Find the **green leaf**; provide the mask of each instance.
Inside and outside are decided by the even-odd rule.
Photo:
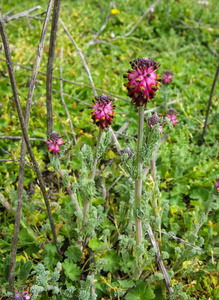
[[[94,251],[100,247],[100,246],[104,244],[103,242],[99,241],[99,239],[98,238],[94,238],[90,240],[89,243],[89,247]]]
[[[72,281],[76,281],[78,280],[81,273],[81,271],[79,267],[68,259],[65,259],[64,263],[62,265],[65,271],[66,276],[72,280]]]
[[[103,270],[106,271],[108,271],[112,273],[117,269],[119,268],[120,256],[118,255],[116,250],[112,250],[103,258],[106,258],[108,260],[108,264],[104,266]]]
[[[22,265],[19,276],[19,279],[25,281],[27,278],[29,274],[32,267],[32,262],[33,261],[29,260],[24,264]]]
[[[125,300],[149,300],[154,299],[155,295],[153,291],[149,286],[147,289],[146,284],[146,283],[140,281],[136,283],[136,288],[135,288],[129,292],[127,296],[126,295]]]
[[[82,252],[81,251],[78,247],[74,246],[69,246],[66,252],[65,251],[65,256],[67,256],[70,261],[76,262],[81,261],[82,256]]]

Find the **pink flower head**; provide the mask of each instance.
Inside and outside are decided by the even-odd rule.
[[[154,128],[152,127],[158,123],[160,123],[160,120],[156,112],[150,117],[149,121],[148,119],[148,124],[150,128]],[[160,133],[162,132],[162,128],[163,124],[161,124],[158,129]]]
[[[162,83],[167,84],[169,84],[172,80],[173,76],[172,72],[168,70],[169,71],[166,71],[163,75],[162,80],[161,78]]]
[[[115,101],[115,100],[103,94],[94,98],[96,99],[94,101],[93,99],[94,106],[93,104],[92,108],[95,109],[92,113],[92,118],[95,124],[98,126],[103,130],[110,125],[111,125],[113,118],[114,111],[113,110],[115,109],[116,105],[112,103]]]
[[[176,120],[177,116],[177,114],[174,108],[170,108],[170,109],[167,114],[168,119],[171,121],[173,126],[175,126],[178,122],[178,120]]]
[[[49,144],[48,149],[48,150],[52,152],[52,154],[55,154],[60,151],[59,146],[65,143],[66,142],[62,141],[62,137],[58,136],[60,135],[54,131],[53,131],[50,136],[50,139],[45,143]]]
[[[215,184],[217,188],[217,191],[219,191],[219,176],[216,180]]]
[[[29,300],[31,297],[28,291],[26,290],[22,292],[19,292],[17,289],[16,292],[14,296],[13,300]]]
[[[124,84],[128,90],[128,97],[132,98],[132,102],[135,103],[136,108],[144,105],[146,106],[150,99],[153,99],[158,88],[159,83],[158,82],[158,76],[155,72],[159,66],[154,60],[147,58],[137,58],[139,59],[129,62],[133,70],[128,70],[128,74],[124,74],[123,77],[129,79],[128,83]]]

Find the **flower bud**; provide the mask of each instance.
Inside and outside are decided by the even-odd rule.
[[[59,134],[54,131],[53,131],[50,136],[50,138],[46,143],[49,145],[48,148],[49,151],[53,153],[51,154],[55,154],[60,151],[60,150],[59,146],[65,143],[64,142],[63,140],[62,142],[62,138],[63,137],[59,136]]]
[[[101,128],[103,130],[110,125],[111,125],[113,119],[114,111],[116,105],[112,103],[115,101],[115,100],[103,94],[94,98],[96,99],[94,101],[93,99],[94,106],[93,104],[92,108],[95,109],[92,113],[92,118],[95,124]]]
[[[128,78],[128,83],[124,84],[128,90],[128,97],[132,98],[132,102],[134,103],[136,108],[144,105],[146,106],[150,99],[153,99],[158,88],[158,76],[155,72],[159,66],[154,60],[147,58],[137,58],[139,59],[130,62],[132,70],[128,70],[128,73],[123,75],[124,78]]]

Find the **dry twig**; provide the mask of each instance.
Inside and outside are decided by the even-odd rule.
[[[60,54],[60,62],[61,60],[60,67],[60,78],[61,76],[60,83],[60,91],[62,103],[65,109],[66,113],[66,115],[67,115],[71,130],[74,143],[76,146],[77,142],[76,137],[74,131],[73,125],[71,119],[71,117],[66,104],[64,99],[63,88],[63,79],[62,81],[63,73],[62,69],[63,53],[63,47],[61,47]]]
[[[53,130],[53,116],[52,95],[53,73],[53,69],[55,50],[56,41],[58,26],[59,14],[60,10],[60,6],[61,0],[55,0],[54,3],[53,13],[52,20],[49,49],[48,58],[47,70],[46,91],[46,96],[47,102],[46,100],[47,106],[47,134],[49,137]]]
[[[11,14],[14,10],[14,9],[10,11],[2,16],[4,22],[8,23],[9,22],[16,19],[24,17],[29,16],[29,14],[36,10],[40,9],[41,7],[42,6],[37,6],[33,8],[32,8],[17,14],[10,16],[8,15]]]
[[[62,254],[61,253],[56,235],[55,228],[48,198],[44,184],[40,170],[32,149],[28,135],[27,128],[28,122],[24,122],[29,118],[28,113],[25,117],[25,121],[24,119],[22,111],[18,92],[13,67],[8,40],[1,14],[0,15],[0,32],[2,37],[8,69],[12,90],[19,118],[22,131],[28,151],[35,168],[35,169],[40,185],[44,198],[48,213],[51,227],[58,253]],[[30,85],[29,95],[28,93],[28,99],[32,99],[32,94],[34,89],[35,83],[34,79],[36,74],[34,73],[31,81],[32,89]],[[40,60],[40,52],[41,46],[43,50],[42,44],[39,44],[37,57],[35,65],[36,66],[35,71],[37,73],[38,68]],[[30,110],[31,102],[27,103],[26,111],[27,113],[29,108]],[[48,7],[48,11],[47,15],[49,15],[51,4],[53,1],[51,0]],[[11,284],[9,288],[10,291],[13,292],[13,284]],[[14,228],[19,231],[19,225],[18,228]],[[14,255],[16,257],[16,250]],[[20,169],[23,166],[21,165]],[[24,169],[24,162],[23,167]],[[20,178],[20,171],[19,176]],[[20,213],[21,215],[21,208]]]

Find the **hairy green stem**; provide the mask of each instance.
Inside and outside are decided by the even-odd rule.
[[[102,136],[102,132],[103,132],[101,128],[99,128],[98,139],[97,138],[97,143],[94,155],[94,165],[93,169],[90,174],[89,177],[89,179],[94,180],[96,172],[96,168],[98,160],[97,153],[100,143]],[[82,230],[84,231],[87,221],[87,219],[89,211],[90,200],[85,200],[84,207],[84,213],[83,226]]]
[[[138,176],[136,181],[135,179],[135,208],[137,212],[140,209],[142,192],[142,181],[143,165],[141,156],[141,152],[143,144],[143,137],[144,117],[144,107],[142,106],[140,107],[139,108],[139,112],[138,131],[137,150],[137,168]],[[139,219],[137,215],[136,218],[135,222],[136,226],[136,240],[137,244],[141,244],[142,242],[142,228],[141,219]]]

